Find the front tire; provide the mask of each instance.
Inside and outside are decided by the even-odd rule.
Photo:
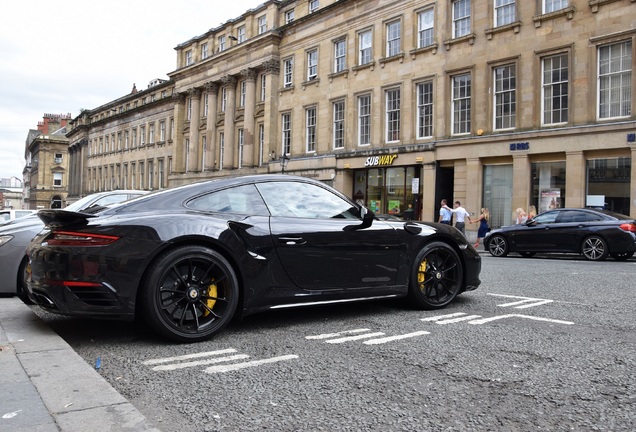
[[[609,251],[607,244],[601,237],[597,236],[590,236],[585,239],[582,244],[581,252],[586,259],[594,261],[599,261],[604,260],[607,256]]]
[[[218,252],[203,246],[183,246],[164,253],[149,267],[147,280],[142,287],[141,307],[148,324],[159,333],[173,340],[181,342],[196,342],[209,339],[227,325],[236,311],[239,296],[238,281],[234,271],[228,261]]]
[[[495,235],[488,241],[488,250],[492,256],[497,257],[506,257],[509,252],[509,247],[508,242],[505,237],[499,235]]]
[[[423,309],[438,309],[447,306],[463,289],[463,277],[464,271],[462,263],[456,251],[446,243],[438,242],[433,242],[424,246],[417,256],[412,267],[408,298],[411,304]]]

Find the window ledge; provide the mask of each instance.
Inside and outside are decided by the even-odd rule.
[[[383,69],[385,65],[387,63],[389,63],[395,61],[399,61],[399,63],[403,63],[405,55],[402,51],[401,53],[400,53],[396,55],[379,59],[379,64],[380,64]]]
[[[588,4],[591,9],[592,13],[597,13],[600,7],[601,6],[618,1],[621,1],[619,0],[589,0]],[[636,2],[636,0],[629,0],[632,2]]]
[[[521,26],[521,21],[517,21],[512,23],[493,28],[488,29],[484,30],[488,40],[492,39],[494,34],[500,33],[512,30],[515,33],[519,33]]]
[[[532,17],[535,25],[535,29],[541,27],[543,21],[547,21],[564,16],[569,20],[573,19],[575,8],[572,6],[556,11],[549,13],[536,16]]]
[[[301,84],[303,89],[303,90],[309,85],[314,85],[318,86],[320,79],[317,77],[313,78],[313,79],[305,81]]]
[[[372,71],[374,70],[375,66],[375,61],[371,61],[371,62],[360,65],[357,65],[352,67],[352,71],[354,72],[354,75],[357,75],[357,72],[364,69],[369,69]]]
[[[413,49],[408,52],[411,56],[414,61],[417,55],[418,54],[424,54],[428,52],[431,52],[432,54],[436,54],[438,48],[438,44],[439,43],[435,42],[430,45],[423,47]]]
[[[475,33],[471,33],[471,34],[456,38],[443,41],[447,51],[450,50],[451,46],[454,45],[465,42],[467,42],[471,45],[473,45],[476,38],[476,34]]]
[[[349,70],[350,69],[344,69],[344,70],[330,74],[328,76],[329,82],[332,82],[334,78],[336,78],[342,76],[345,78],[348,78]]]
[[[293,85],[288,85],[290,86],[286,86],[279,89],[279,95],[281,95],[285,92],[287,92],[289,91],[293,93],[295,86]]]

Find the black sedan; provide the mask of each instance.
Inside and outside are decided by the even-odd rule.
[[[617,260],[626,260],[632,257],[636,250],[636,223],[634,219],[624,215],[604,210],[563,208],[544,212],[523,224],[507,226],[489,232],[484,239],[484,246],[494,257],[505,257],[511,252],[517,252],[526,257],[539,253],[575,253],[583,255],[588,260],[604,260],[608,255]]]
[[[481,262],[477,252],[455,228],[431,223],[376,220],[372,212],[318,181],[286,175],[262,175],[219,179],[166,190],[121,204],[95,215],[49,210],[38,212],[48,228],[31,242],[28,252],[30,259],[28,288],[31,299],[46,310],[67,315],[131,319],[139,312],[155,330],[173,340],[190,342],[205,340],[223,328],[232,317],[270,309],[384,298],[406,297],[412,306],[424,309],[436,309],[448,305],[458,294],[478,287]]]

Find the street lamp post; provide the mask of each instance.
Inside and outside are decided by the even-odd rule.
[[[285,169],[287,166],[290,160],[290,159],[287,155],[283,154],[284,155],[280,157],[280,161],[282,170],[282,174],[286,173],[285,172]]]

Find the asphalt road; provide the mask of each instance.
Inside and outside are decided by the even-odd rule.
[[[439,311],[415,311],[394,300],[259,314],[234,323],[212,341],[195,344],[175,344],[157,337],[142,324],[83,320],[38,313],[90,364],[101,361],[101,374],[125,397],[163,431],[506,431],[636,431],[636,260],[622,263],[609,260],[599,263],[567,258],[555,259],[492,258],[484,256],[481,288],[461,296],[450,307]]]

